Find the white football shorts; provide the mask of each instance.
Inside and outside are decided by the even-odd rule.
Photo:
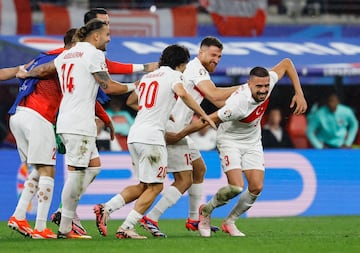
[[[56,165],[56,146],[55,135],[53,125],[37,112],[29,108],[18,106],[15,114],[10,117],[9,123],[11,131],[15,138],[21,161],[31,164]]]
[[[128,146],[134,170],[135,177],[140,181],[144,183],[163,183],[167,175],[168,154],[165,146],[140,143],[129,143]]]
[[[177,172],[192,170],[192,159],[190,150],[187,144],[176,144],[174,145],[169,145],[167,146],[168,158],[168,173],[172,173]]]
[[[65,164],[75,167],[87,168],[93,153],[97,152],[96,143],[96,137],[90,136],[86,136],[75,134],[61,133],[60,136],[66,148],[65,159]]]
[[[226,140],[218,141],[218,147],[221,164],[222,168],[224,172],[234,169],[250,170],[253,169],[261,170],[265,171],[264,164],[264,154],[261,142],[255,145],[239,145],[239,143],[234,142]]]

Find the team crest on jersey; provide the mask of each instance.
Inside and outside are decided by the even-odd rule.
[[[206,75],[206,70],[202,68],[199,70],[200,77],[201,76]]]
[[[229,119],[232,115],[232,114],[231,110],[227,109],[229,110],[225,110],[223,113],[224,120],[225,119]]]
[[[101,62],[100,69],[105,71],[106,69],[107,71],[107,66],[105,62],[103,62],[102,64]]]

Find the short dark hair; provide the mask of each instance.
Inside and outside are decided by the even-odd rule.
[[[269,76],[269,74],[268,70],[263,67],[253,67],[255,68],[251,69],[250,73],[250,77],[254,76],[259,77],[265,77]]]
[[[76,28],[72,28],[68,30],[65,34],[63,39],[64,43],[65,47],[66,46],[72,43],[73,42],[73,38],[77,30]]]
[[[108,14],[106,9],[102,8],[93,8],[91,9],[87,12],[84,14],[84,24],[88,23],[91,20],[97,18],[97,14],[106,14],[104,15]]]
[[[185,47],[181,45],[175,44],[174,44],[165,48],[162,53],[161,58],[160,56],[159,66],[168,66],[174,69],[178,66],[184,63],[188,63],[190,59],[190,55],[189,50]]]
[[[201,42],[200,47],[205,46],[209,47],[211,46],[215,46],[222,50],[223,49],[223,45],[221,41],[217,38],[213,36],[208,36],[204,38]]]
[[[78,29],[75,35],[78,38],[75,38],[79,41],[84,41],[86,37],[87,37],[93,32],[100,29],[104,26],[108,24],[107,23],[99,19],[92,19],[82,27]]]

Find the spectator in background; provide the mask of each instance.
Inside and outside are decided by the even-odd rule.
[[[217,134],[216,130],[210,127],[211,126],[207,126],[202,129],[190,135],[191,138],[194,142],[199,150],[214,150],[216,147],[216,134]],[[197,120],[199,116],[195,115],[194,114],[193,120]]]
[[[263,147],[266,148],[293,148],[294,146],[288,134],[282,125],[282,111],[278,108],[272,108],[269,112],[268,114],[268,118],[262,130],[262,139]]]
[[[105,110],[113,122],[115,133],[116,139],[118,140],[120,147],[121,145],[121,150],[128,150],[127,145],[127,137],[131,126],[134,122],[134,119],[130,112],[124,109],[123,108],[123,103],[121,100],[114,98],[110,101],[109,108]]]
[[[327,148],[350,148],[354,142],[358,129],[358,121],[353,111],[350,107],[341,104],[338,96],[334,91],[328,96],[326,104],[322,106],[317,110],[309,114],[308,117],[307,136],[313,147],[318,149]]]

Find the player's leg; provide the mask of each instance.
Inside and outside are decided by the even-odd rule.
[[[56,234],[51,231],[47,226],[47,219],[52,199],[53,195],[54,187],[54,179],[55,169],[53,165],[46,165],[42,166],[38,165],[36,167],[40,175],[37,195],[38,201],[37,212],[35,226],[34,230],[32,234],[32,238],[37,239],[45,239],[56,238]]]
[[[222,168],[227,177],[228,181],[228,185],[221,187],[213,197],[206,204],[202,205],[199,211],[200,220],[199,225],[199,231],[201,236],[210,236],[210,220],[211,214],[215,208],[224,205],[229,202],[229,200],[235,197],[240,194],[244,186],[244,182],[242,174],[241,165],[241,153],[240,149],[238,149],[231,143],[225,141],[225,143],[220,143],[218,146],[219,150],[219,154]]]
[[[16,209],[8,224],[10,227],[25,235],[30,235],[34,238],[39,238],[44,239],[57,237],[46,225],[47,218],[52,198],[54,185],[54,168],[56,157],[56,146],[54,133],[52,124],[39,115],[31,113],[30,110],[19,108],[16,114],[10,117],[10,127],[15,137],[17,144],[19,153],[22,161],[26,161],[30,164],[34,164],[34,168],[25,183],[24,189],[20,198]],[[26,221],[26,215],[27,209],[35,193],[37,193],[38,201],[36,222],[34,232]]]
[[[96,148],[95,141],[95,137],[84,136],[69,134],[62,134],[61,137],[63,140],[66,147],[66,151],[65,158],[68,165],[67,178],[63,187],[62,194],[62,205],[61,222],[59,227],[58,238],[72,238],[74,233],[72,233],[72,221],[74,217],[80,196],[83,191],[83,186],[85,175],[85,171],[90,161],[91,154]],[[80,236],[80,235],[75,238],[85,238],[85,236]],[[81,153],[81,156],[77,155]]]
[[[116,235],[117,238],[122,239],[128,238],[133,239],[146,239],[146,237],[144,236],[137,235],[134,229],[137,222],[141,220],[145,213],[150,207],[156,198],[163,188],[163,183],[152,183],[147,185],[145,191],[140,195],[133,208],[126,218],[122,225],[118,229]],[[153,230],[158,230],[157,232],[153,231],[149,231],[155,236],[162,237],[166,237],[166,235],[161,232],[158,227],[154,227]]]
[[[143,216],[153,203],[163,188],[163,183],[166,176],[168,160],[167,151],[165,146],[134,143],[134,148],[138,156],[138,179],[146,184],[146,189],[139,197],[135,204],[133,209],[119,228],[116,234],[117,238],[121,239],[125,238],[140,239],[144,239],[147,237],[137,235],[134,229],[136,224]],[[153,157],[157,153],[156,159],[149,159],[149,157]],[[165,237],[167,236],[161,233],[157,236]]]
[[[107,222],[113,212],[122,208],[125,204],[130,203],[138,198],[145,190],[145,185],[142,183],[135,185],[131,185],[124,188],[121,193],[117,194],[105,203],[101,204],[96,204],[93,209],[96,217],[95,221],[99,232],[103,236],[107,236],[108,232],[107,231]]]
[[[88,167],[85,171],[85,175],[82,190],[81,196],[83,195],[89,185],[93,182],[96,177],[100,172],[101,168],[101,163],[99,155],[97,148],[96,149],[93,153],[92,153],[90,162]],[[86,235],[87,233],[86,229],[82,226],[80,218],[77,212],[75,212],[75,215],[72,224],[72,229],[74,233],[81,235]],[[61,213],[62,203],[60,203],[59,207],[50,217],[51,221],[57,225],[59,225],[61,221]]]
[[[192,182],[192,169],[190,151],[187,144],[178,144],[174,145],[167,145],[168,157],[168,173],[172,173],[174,177],[174,182],[168,188],[164,190],[160,199],[150,211],[142,218],[140,222],[142,227],[149,231],[154,231],[153,235],[160,232],[155,229],[151,228],[158,228],[158,222],[161,216],[167,209],[175,204],[181,197],[186,190],[191,186]]]
[[[159,229],[158,221],[160,217],[168,208],[172,206],[180,199],[182,195],[188,188],[191,184],[192,175],[192,171],[190,169],[189,171],[185,171],[173,173],[175,180],[173,184],[165,190],[161,198],[160,199],[147,215],[142,217],[140,221],[141,226],[146,230],[150,232],[153,236],[157,236],[166,237],[164,233]]]
[[[237,229],[235,225],[235,221],[239,218],[240,215],[244,213],[250,208],[251,208],[260,194],[263,188],[264,174],[264,159],[263,152],[261,146],[258,145],[253,147],[249,150],[243,154],[243,170],[248,183],[248,187],[241,195],[238,201],[229,214],[224,220],[222,225],[223,231],[228,233],[232,236],[244,236],[244,234]]]
[[[111,214],[112,213],[121,208],[126,204],[131,202],[135,200],[142,194],[145,189],[145,185],[142,183],[135,185],[131,185],[124,188],[121,193],[117,194],[105,203],[101,204],[96,204],[93,209],[96,217],[96,223],[99,233],[104,236],[107,236],[107,222]],[[133,169],[136,177],[139,173],[138,171],[139,165],[139,157],[136,149],[131,142],[128,146],[133,165]]]

